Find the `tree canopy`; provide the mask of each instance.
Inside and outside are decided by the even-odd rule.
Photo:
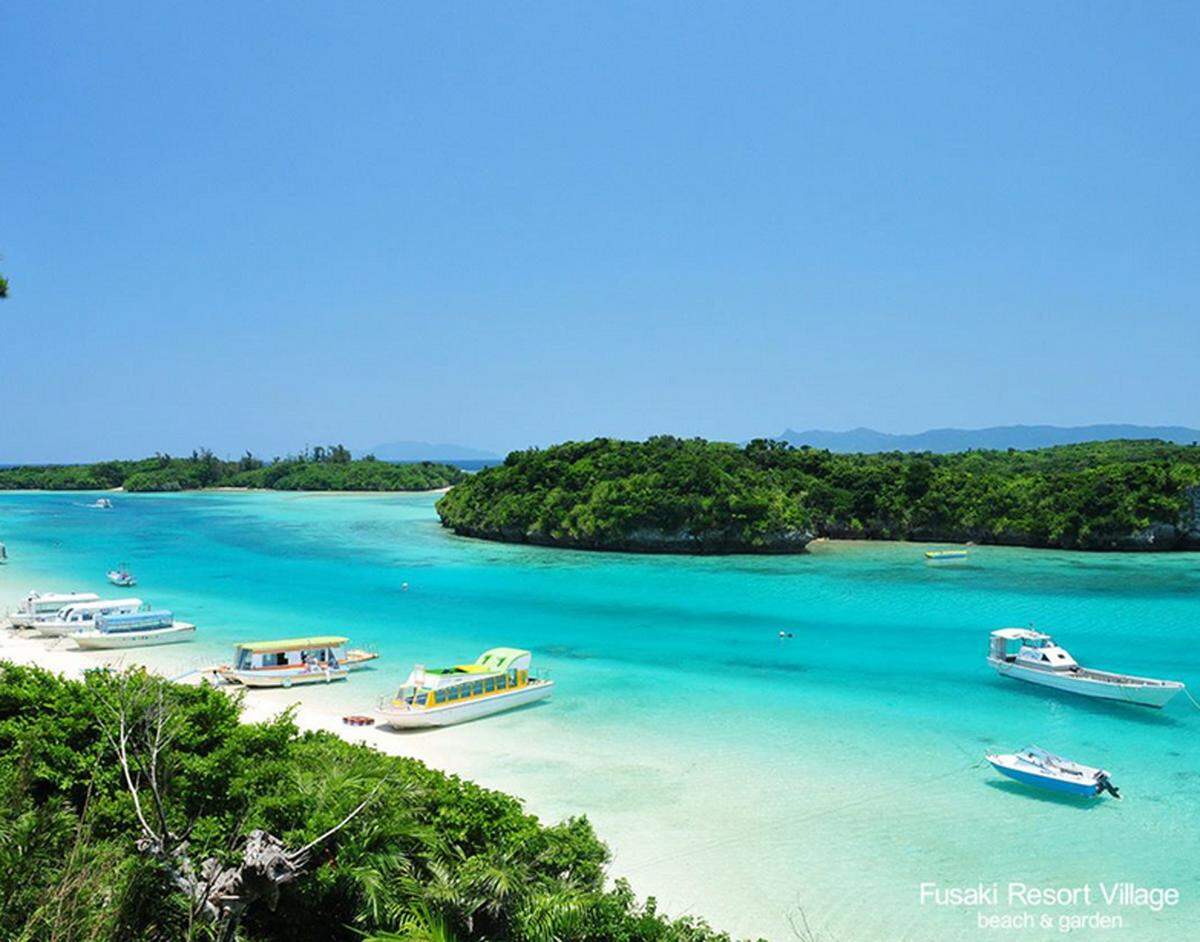
[[[452,489],[437,505],[443,524],[462,534],[493,539],[598,549],[697,552],[794,552],[812,537],[969,541],[1081,549],[1167,549],[1200,547],[1200,448],[1153,441],[1110,441],[1027,451],[972,451],[955,454],[907,453],[839,454],[767,440],[738,445],[662,436],[639,442],[599,439],[511,453],[502,465],[480,471]]]
[[[0,489],[36,489],[66,490],[123,488],[128,491],[178,491],[220,486],[281,490],[328,490],[375,491],[428,490],[449,486],[465,479],[466,474],[453,466],[429,462],[393,464],[369,457],[355,461],[343,445],[309,448],[299,455],[265,461],[247,453],[235,461],[222,460],[206,449],[194,450],[190,457],[178,458],[163,454],[134,461],[112,461],[83,465],[40,465],[0,469]]]
[[[523,811],[518,800],[435,771],[410,758],[392,757],[325,733],[301,733],[287,713],[268,723],[241,724],[237,701],[212,688],[175,685],[141,673],[90,672],[83,681],[66,681],[41,669],[0,664],[0,938],[27,941],[151,942],[215,938],[206,926],[191,919],[187,897],[162,861],[136,840],[145,830],[138,813],[185,840],[192,860],[237,861],[251,832],[268,831],[293,848],[319,842],[298,880],[283,886],[273,904],[248,909],[235,936],[245,942],[439,941],[444,942],[729,942],[698,919],[667,920],[651,901],[639,902],[624,882],[606,887],[607,850],[583,817],[548,826]],[[116,703],[136,705],[140,701],[159,705],[148,714],[130,710],[129,779],[107,721]],[[148,757],[138,743],[148,739],[145,720],[170,724],[166,737],[151,729],[162,749]],[[363,811],[325,840],[320,840],[366,799]],[[145,798],[152,787],[153,805],[136,802],[135,789]]]

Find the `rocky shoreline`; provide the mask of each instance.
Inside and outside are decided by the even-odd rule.
[[[750,542],[722,531],[695,534],[689,531],[667,532],[657,528],[641,527],[618,539],[582,540],[513,526],[495,529],[483,528],[449,522],[444,515],[439,514],[441,525],[461,536],[498,542],[590,551],[688,555],[786,555],[806,552],[808,544],[816,539],[995,545],[1088,552],[1159,552],[1200,551],[1200,522],[1195,516],[1178,524],[1157,523],[1137,532],[1122,534],[1101,534],[1076,542],[1039,539],[1029,534],[1010,532],[996,533],[955,528],[918,528],[902,531],[885,528],[860,528],[837,524],[819,528],[816,532],[788,531],[761,537],[761,542]]]
[[[492,541],[591,551],[686,555],[730,555],[741,554],[774,555],[803,553],[815,535],[805,531],[789,531],[763,537],[761,542],[750,542],[720,531],[696,534],[686,531],[666,532],[660,529],[644,527],[636,529],[620,539],[584,540],[509,527],[494,530],[450,523],[439,513],[442,526],[452,530],[456,535]]]

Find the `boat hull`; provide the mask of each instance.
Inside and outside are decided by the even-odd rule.
[[[397,729],[432,728],[459,724],[514,709],[550,697],[554,685],[553,681],[538,680],[518,689],[462,702],[418,709],[384,708],[377,713],[379,725]]]
[[[72,641],[80,648],[86,650],[106,650],[131,648],[187,642],[193,640],[195,633],[195,626],[187,623],[178,623],[168,628],[149,629],[138,631],[113,632],[91,631],[80,632],[70,635]]]
[[[81,630],[79,622],[66,623],[58,621],[36,622],[32,625],[39,637],[56,638],[64,637]]]
[[[989,763],[999,772],[1012,780],[1031,786],[1066,794],[1082,797],[1095,797],[1100,790],[1098,784],[1086,782],[1071,782],[1051,777],[1007,767],[989,758]]]
[[[1084,696],[1162,709],[1184,686],[1173,682],[1143,683],[1134,682],[1119,683],[1084,674],[1039,670],[989,656],[988,661],[1002,676]]]
[[[282,688],[286,689],[296,686],[321,683],[329,683],[347,678],[350,672],[346,667],[335,669],[291,672],[264,670],[241,671],[229,669],[222,669],[218,671],[221,677],[228,682],[254,688]]]
[[[363,668],[379,657],[377,652],[357,650],[349,650],[344,656],[340,658],[340,663],[345,667],[351,670],[355,670]]]

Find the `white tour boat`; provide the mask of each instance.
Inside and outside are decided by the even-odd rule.
[[[76,631],[69,636],[80,649],[91,650],[120,649],[185,642],[193,640],[195,633],[195,625],[189,623],[176,621],[172,612],[168,610],[152,610],[127,613],[100,614],[93,619],[91,628]]]
[[[1006,628],[992,632],[988,661],[1000,675],[1086,696],[1161,708],[1185,687],[1179,682],[1113,673],[1081,667],[1067,651],[1056,644],[1051,636],[1026,628]]]
[[[397,729],[447,726],[487,716],[549,697],[554,685],[553,681],[530,677],[531,655],[529,651],[510,648],[496,648],[485,652],[474,663],[433,670],[417,665],[394,697],[379,704],[379,723]]]
[[[347,656],[344,646],[349,639],[339,636],[317,636],[273,641],[248,642],[236,645],[234,664],[218,667],[215,672],[228,683],[239,683],[248,687],[289,687],[299,684],[327,683],[348,677],[350,668],[339,655]]]
[[[9,619],[12,626],[22,628],[32,627],[36,622],[53,619],[59,610],[69,605],[100,600],[96,593],[47,593],[31,592],[22,601],[17,609],[9,614]]]
[[[64,606],[50,619],[38,622],[33,626],[39,635],[46,637],[63,637],[91,627],[96,616],[135,613],[142,609],[143,603],[141,599],[128,598],[124,599],[91,601]]]

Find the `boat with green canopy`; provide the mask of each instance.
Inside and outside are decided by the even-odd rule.
[[[549,697],[555,682],[530,676],[531,654],[528,650],[502,647],[485,651],[472,663],[431,670],[417,664],[393,698],[383,700],[379,705],[379,724],[397,729],[448,726],[516,708]]]

